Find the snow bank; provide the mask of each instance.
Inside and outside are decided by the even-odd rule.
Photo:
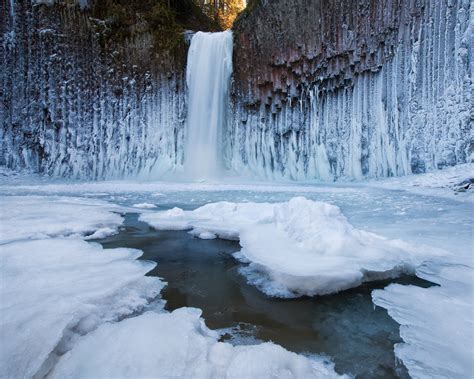
[[[372,294],[374,303],[388,310],[390,316],[400,324],[400,334],[404,342],[395,346],[395,355],[404,362],[412,378],[470,378],[474,372],[474,363],[472,357],[474,350],[474,324],[473,320],[474,310],[474,270],[471,257],[471,262],[464,265],[447,262],[431,262],[418,268],[417,275],[427,280],[440,284],[440,287],[422,288],[414,286],[405,286],[393,284],[382,290],[375,290]]]
[[[420,249],[398,240],[389,240],[372,233],[357,229],[350,225],[337,206],[296,197],[285,203],[239,203],[221,202],[208,204],[193,211],[187,211],[177,208],[168,211],[142,214],[139,218],[157,229],[190,230],[196,236],[207,236],[211,233],[222,239],[238,239],[243,249],[234,255],[241,260],[250,264],[241,271],[251,282],[268,295],[283,297],[329,294],[360,285],[362,282],[398,276],[403,272],[413,272],[427,255],[439,254],[436,250],[426,248]]]
[[[122,224],[122,217],[114,212],[120,212],[119,207],[103,201],[90,199],[48,196],[2,196],[0,200],[0,206],[2,217],[0,223],[0,243],[29,238],[39,239],[56,236],[89,236],[89,238],[101,238],[116,233],[117,228]]]
[[[0,371],[4,377],[33,377],[36,373],[48,370],[48,365],[54,361],[56,355],[68,350],[75,338],[94,329],[100,322],[113,321],[141,310],[153,299],[157,297],[164,284],[158,278],[144,277],[156,264],[135,260],[141,255],[140,251],[132,249],[115,249],[103,250],[100,245],[70,238],[71,239],[50,239],[14,242],[1,245],[0,263],[0,341]]]
[[[149,312],[134,318],[127,319],[121,322],[102,326],[79,341],[72,350],[62,357],[52,374],[52,378],[74,378],[97,377],[121,378],[125,377],[192,378],[236,378],[331,378],[340,377],[333,370],[333,365],[319,360],[314,360],[287,351],[281,347],[271,343],[249,346],[233,346],[227,343],[217,342],[218,334],[208,329],[200,318],[201,311],[193,308],[182,308],[170,313],[158,313]]]
[[[474,163],[467,163],[458,165],[444,169],[417,175],[411,175],[387,179],[371,181],[366,184],[370,186],[391,189],[403,190],[418,194],[444,197],[461,201],[474,202]]]

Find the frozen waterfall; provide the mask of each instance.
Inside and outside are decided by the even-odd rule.
[[[223,161],[222,130],[225,124],[228,104],[228,94],[230,77],[232,72],[232,53],[233,43],[232,32],[228,30],[223,32],[215,33],[198,32],[193,36],[188,54],[188,60],[186,76],[188,91],[187,131],[184,161],[184,168],[187,176],[196,179],[210,178],[218,176],[223,169]]]

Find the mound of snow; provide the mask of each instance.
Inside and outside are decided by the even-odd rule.
[[[413,272],[427,255],[437,254],[436,250],[425,248],[421,250],[399,240],[389,240],[372,233],[357,229],[350,225],[338,207],[327,203],[311,201],[301,197],[296,197],[285,203],[237,203],[221,202],[209,204],[192,211],[175,208],[168,211],[143,214],[139,218],[157,229],[192,230],[193,235],[200,236],[204,233],[211,233],[223,239],[238,239],[243,249],[234,256],[251,265],[240,271],[247,276],[250,282],[269,295],[284,297],[327,294],[357,286],[366,281],[395,277],[404,272]]]
[[[128,378],[143,378],[147,377],[168,378],[249,378],[332,378],[341,377],[334,372],[332,364],[307,358],[288,351],[277,345],[270,343],[246,346],[233,346],[227,343],[217,342],[218,334],[208,329],[200,318],[201,311],[193,308],[182,308],[170,313],[160,313],[148,312],[142,315],[119,322],[102,326],[82,339],[66,354],[61,359],[52,373],[52,378],[85,378],[89,377]]]
[[[144,203],[133,204],[133,207],[137,208],[148,209],[157,208],[157,206],[155,204],[147,203],[146,202]]]
[[[116,233],[117,228],[122,224],[122,217],[114,212],[120,211],[119,207],[103,201],[90,199],[65,197],[45,196],[1,196],[0,205],[2,216],[0,223],[0,243],[29,238],[37,239],[60,236],[89,236],[89,238],[102,238],[108,235]]]
[[[100,245],[70,238],[71,239],[52,239],[12,242],[0,246],[0,357],[0,375],[8,378],[33,377],[36,373],[48,370],[48,364],[53,363],[55,356],[68,350],[71,343],[77,336],[89,332],[103,321],[114,321],[143,309],[151,300],[156,298],[164,285],[158,278],[144,277],[156,264],[135,260],[141,255],[140,251],[132,249],[115,249],[103,250]]]
[[[392,284],[383,290],[375,290],[372,294],[374,303],[388,310],[389,315],[400,324],[400,334],[405,343],[395,345],[395,355],[403,361],[412,378],[470,378],[474,372],[473,354],[474,350],[474,269],[471,262],[463,265],[454,263],[433,261],[417,269],[417,276],[439,284],[439,287],[422,288],[414,286],[407,286]]]

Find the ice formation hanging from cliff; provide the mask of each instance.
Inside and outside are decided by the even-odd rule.
[[[235,33],[235,75],[231,122],[227,131],[228,163],[237,171],[249,171],[260,176],[299,179],[313,178],[328,179],[346,176],[353,178],[391,176],[422,172],[473,160],[472,107],[472,46],[469,42],[473,37],[472,5],[464,1],[380,2],[340,2],[324,6],[317,0],[285,2],[278,0],[261,6],[242,21]]]
[[[437,1],[334,2],[325,6],[318,0],[262,2],[239,18],[234,28],[233,81],[226,125],[222,128],[224,165],[236,171],[267,178],[320,179],[378,177],[417,173],[471,161],[473,157],[472,98],[472,56],[473,12],[471,3],[459,0]],[[139,176],[152,179],[161,178],[165,171],[180,169],[183,163],[185,130],[197,117],[186,114],[185,62],[173,62],[167,68],[153,52],[152,35],[144,33],[104,51],[102,47],[106,23],[88,17],[87,10],[58,4],[51,6],[21,2],[15,3],[15,13],[9,2],[2,2],[9,10],[0,14],[1,96],[0,164],[15,168],[25,167],[55,175],[91,178]],[[188,151],[196,153],[198,143]],[[217,142],[211,150],[220,151]]]
[[[223,152],[222,139],[222,132],[225,126],[229,83],[232,72],[232,32],[230,30],[220,33],[208,33],[198,32],[193,36],[188,54],[187,70],[188,102],[186,140],[184,162],[186,176],[200,179],[215,176],[223,169],[222,156]]]
[[[2,21],[9,13],[0,12],[0,35],[3,39],[0,44],[1,127],[0,132],[0,164],[15,168],[27,168],[59,176],[87,178],[114,178],[131,176],[156,177],[173,167],[181,165],[183,152],[177,147],[182,145],[185,116],[184,81],[182,70],[170,71],[169,66],[149,53],[154,50],[152,36],[145,33],[124,41],[122,45],[104,47],[105,32],[108,27],[106,23],[89,17],[87,13],[77,8],[20,2],[15,4],[15,23]],[[176,68],[181,62],[174,62]]]

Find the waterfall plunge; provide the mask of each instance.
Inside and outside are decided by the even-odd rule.
[[[228,104],[228,94],[230,78],[232,71],[232,55],[233,43],[232,32],[228,30],[220,33],[210,33],[198,32],[193,36],[188,54],[188,59],[186,76],[188,91],[187,131],[184,161],[185,176],[196,179],[203,179],[217,177],[223,170],[223,163],[222,130],[225,124]]]

